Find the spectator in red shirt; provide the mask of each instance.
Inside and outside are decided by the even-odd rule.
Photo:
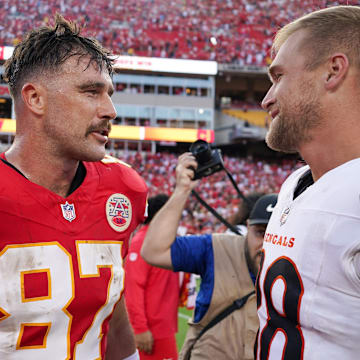
[[[149,199],[148,204],[148,216],[143,227],[137,233],[132,240],[130,245],[129,252],[125,266],[125,297],[130,320],[134,330],[136,345],[139,350],[141,360],[175,360],[178,358],[175,335],[177,331],[177,317],[180,287],[179,286],[179,274],[171,271],[158,268],[150,265],[145,262],[140,255],[140,250],[148,228],[148,225],[153,217],[168,200],[168,196],[164,194],[160,194]]]

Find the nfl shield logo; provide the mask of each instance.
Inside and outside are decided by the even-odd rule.
[[[66,200],[66,203],[64,204],[60,204],[62,210],[63,218],[70,222],[74,220],[76,217],[75,211],[74,204],[69,204]]]
[[[280,218],[280,226],[284,225],[288,217],[290,212],[290,208],[288,206],[283,212]]]

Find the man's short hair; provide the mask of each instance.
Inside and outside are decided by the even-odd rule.
[[[274,57],[282,45],[291,35],[300,30],[305,30],[306,32],[301,48],[307,57],[305,68],[309,70],[315,69],[321,64],[334,52],[341,52],[348,56],[350,64],[356,66],[360,69],[360,6],[335,6],[316,11],[306,15],[286,25],[277,32],[272,48],[272,57]]]
[[[12,55],[5,63],[4,78],[8,84],[13,97],[17,97],[21,89],[25,82],[39,75],[50,71],[55,73],[61,69],[61,65],[71,57],[78,56],[79,60],[83,57],[89,57],[89,64],[95,64],[101,70],[105,67],[109,74],[112,75],[112,68],[113,60],[111,52],[103,47],[96,39],[80,36],[81,28],[75,23],[66,20],[60,14],[56,14],[54,27],[46,26],[30,31],[20,43],[16,46]]]

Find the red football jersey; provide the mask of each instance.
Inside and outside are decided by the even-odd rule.
[[[64,198],[28,180],[9,166],[0,161],[0,359],[33,360],[66,359],[87,360],[104,358],[108,323],[115,305],[120,299],[124,285],[124,275],[122,260],[126,253],[130,234],[145,217],[147,188],[142,178],[130,167],[114,158],[105,157],[103,161],[95,163],[85,163],[86,175],[82,184],[69,196]]]

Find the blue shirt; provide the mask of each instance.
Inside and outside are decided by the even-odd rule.
[[[180,237],[177,237],[171,247],[171,258],[174,271],[182,271],[200,275],[202,280],[200,285],[200,289],[196,299],[196,303],[194,315],[194,321],[198,323],[205,314],[209,307],[214,286],[214,259],[212,241],[212,237],[209,233],[205,235],[192,235]]]
[[[205,314],[209,307],[214,287],[214,258],[211,234],[206,234],[204,235],[193,235],[177,237],[171,247],[171,258],[174,271],[182,271],[197,274],[201,276],[200,290],[197,296],[194,314],[194,322],[199,322]],[[249,270],[250,276],[255,284],[255,275]]]

